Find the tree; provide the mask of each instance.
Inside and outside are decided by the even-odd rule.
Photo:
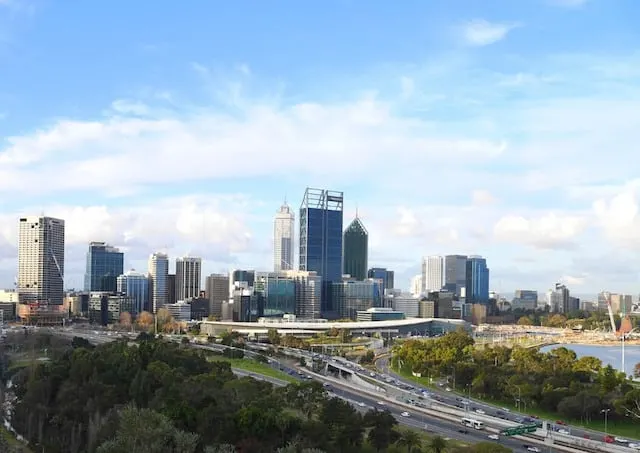
[[[132,317],[130,313],[125,311],[125,312],[120,313],[119,323],[122,327],[126,328],[130,328],[132,324]]]
[[[268,329],[268,338],[271,344],[275,345],[279,345],[281,341],[281,339],[280,335],[277,330],[278,329]]]
[[[617,413],[621,415],[625,415],[637,420],[640,420],[640,389],[633,389],[625,394],[623,397],[615,401],[614,405]]]
[[[209,446],[205,448],[204,453],[237,453],[237,450],[235,446],[230,444],[218,444],[220,445],[213,446]]]
[[[386,449],[400,437],[395,429],[397,425],[397,421],[390,412],[386,410],[384,411],[370,410],[365,414],[364,421],[365,426],[369,427],[370,429],[367,437],[370,443],[378,452]]]
[[[147,311],[142,311],[137,317],[136,323],[137,322],[139,328],[144,331],[149,331],[151,327],[154,323],[154,318],[152,314]]]
[[[429,449],[434,453],[444,453],[444,452],[447,447],[447,442],[443,437],[439,436],[434,436],[429,443]]]
[[[633,374],[635,378],[640,379],[640,362],[636,364],[634,368]]]
[[[172,324],[174,321],[174,319],[170,312],[165,308],[161,308],[156,312],[156,317],[158,325],[158,329],[162,331],[165,327],[168,324]]]
[[[371,364],[373,363],[375,358],[375,354],[373,350],[369,349],[368,349],[365,354],[361,357],[360,362],[364,364]]]
[[[105,442],[97,449],[97,453],[194,453],[198,444],[198,435],[178,430],[174,427],[169,418],[148,409],[138,409],[130,405],[120,412],[120,418],[115,437],[111,440]]]
[[[421,447],[422,442],[420,437],[418,433],[413,430],[408,429],[402,431],[398,440],[397,443],[400,446],[407,447],[407,453],[411,453],[417,448]]]
[[[529,326],[533,325],[533,323],[531,319],[527,316],[523,316],[519,318],[517,324],[523,326]]]

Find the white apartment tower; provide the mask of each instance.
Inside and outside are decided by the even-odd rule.
[[[294,237],[295,227],[294,229],[295,215],[285,201],[276,215],[274,221],[274,272],[293,270],[294,250]]]
[[[148,271],[149,275],[151,307],[154,313],[157,313],[157,311],[168,303],[168,274],[169,262],[167,254],[158,252],[156,252],[150,256],[148,263]]]
[[[441,256],[429,256],[424,258],[423,257],[422,268],[422,293],[425,294],[429,292],[437,291],[441,290],[444,284],[444,258]]]
[[[19,219],[18,277],[17,286],[20,303],[42,302],[54,305],[62,305],[64,296],[64,262],[65,240],[65,225],[64,220],[42,216],[28,216]]]
[[[176,301],[186,301],[190,299],[199,297],[201,284],[201,270],[202,260],[198,257],[190,257],[187,256],[176,259]]]

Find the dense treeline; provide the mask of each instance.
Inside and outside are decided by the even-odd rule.
[[[17,398],[11,423],[36,449],[52,453],[191,453],[240,452],[244,453],[347,452],[391,452],[454,451],[477,452],[488,451],[483,445],[457,450],[448,447],[441,437],[433,437],[431,445],[425,445],[416,431],[398,429],[396,420],[389,412],[371,411],[363,414],[341,399],[329,398],[321,385],[315,382],[276,388],[263,381],[235,377],[226,361],[209,361],[204,354],[189,347],[144,337],[134,346],[121,341],[93,347],[81,339],[74,339],[72,348],[53,360],[28,366],[12,377]]]
[[[475,348],[473,339],[465,332],[458,331],[430,341],[409,340],[395,348],[394,365],[425,376],[446,377],[456,389],[471,390],[475,396],[503,402],[507,400],[521,405],[522,410],[533,407],[557,413],[566,418],[588,421],[601,416],[601,410],[610,409],[609,418],[620,419],[627,417],[640,419],[640,391],[624,375],[610,366],[603,366],[599,359],[592,357],[577,358],[574,352],[565,348],[557,348],[547,353],[540,352],[537,348],[515,348],[499,347],[480,349]]]

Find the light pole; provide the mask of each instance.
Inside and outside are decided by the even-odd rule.
[[[604,413],[604,423],[605,423],[604,427],[605,435],[609,434],[608,433],[607,424],[608,426],[608,414],[611,409],[604,409],[599,412]]]

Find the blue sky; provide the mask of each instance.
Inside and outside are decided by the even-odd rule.
[[[407,289],[423,255],[454,253],[486,255],[492,271],[492,289],[505,292],[518,288],[545,290],[561,279],[577,294],[590,294],[602,289],[638,293],[638,265],[634,253],[640,248],[639,169],[640,34],[635,24],[640,8],[634,0],[501,0],[383,1],[265,2],[159,1],[0,0],[0,286],[10,286],[16,271],[17,218],[20,214],[45,212],[67,220],[67,284],[80,286],[87,241],[106,240],[127,250],[127,265],[144,271],[148,254],[165,247],[173,257],[187,253],[203,255],[208,273],[235,267],[270,269],[272,218],[285,196],[297,208],[307,185],[345,191],[346,224],[358,209],[371,235],[370,264],[396,269],[400,284]]]

